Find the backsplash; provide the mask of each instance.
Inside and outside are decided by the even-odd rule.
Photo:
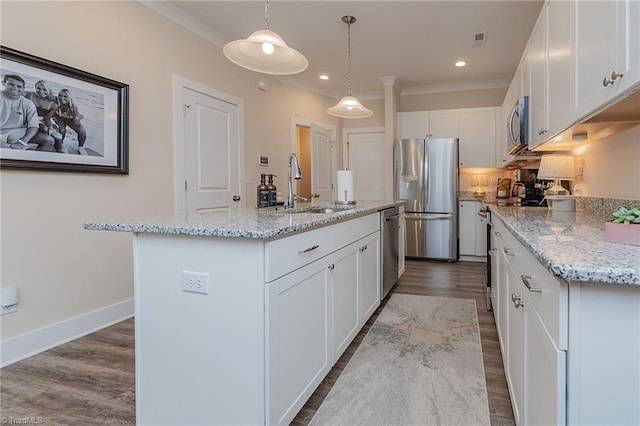
[[[630,208],[635,207],[640,207],[640,200],[628,199],[613,198],[597,197],[584,196],[576,198],[576,210],[583,211],[602,217],[603,220],[607,221],[611,218],[611,214],[623,206]]]

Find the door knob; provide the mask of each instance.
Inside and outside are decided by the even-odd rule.
[[[236,195],[235,194],[232,198],[233,201],[238,201],[242,198],[240,196]]]
[[[315,198],[319,198],[320,196],[320,194],[314,193],[310,195],[312,196],[310,197]]]

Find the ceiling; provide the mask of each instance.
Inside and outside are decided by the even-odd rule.
[[[339,98],[347,93],[347,25],[340,20],[343,15],[354,15],[358,20],[351,28],[352,94],[365,98],[380,97],[384,86],[379,77],[397,76],[395,84],[404,93],[427,93],[439,87],[460,88],[504,87],[512,78],[544,1],[451,1],[271,1],[269,9],[270,29],[280,35],[288,45],[304,54],[309,61],[308,69],[297,75],[276,77],[287,83]],[[265,27],[265,3],[260,1],[179,1],[168,2],[174,12],[182,11],[216,32],[216,43],[222,46],[225,42],[246,37],[255,31]],[[474,35],[486,31],[484,47],[474,47]],[[453,65],[458,60],[466,60],[467,66],[459,69]],[[318,78],[323,73],[331,77],[324,82]]]

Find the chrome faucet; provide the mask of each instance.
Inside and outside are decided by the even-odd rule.
[[[289,158],[288,167],[288,187],[286,205],[287,208],[293,208],[295,204],[295,199],[298,198],[294,193],[293,188],[293,184],[292,179],[298,180],[302,178],[302,174],[299,166],[297,157],[295,153],[291,153]]]

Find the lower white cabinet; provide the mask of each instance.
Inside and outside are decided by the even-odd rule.
[[[471,201],[464,200],[459,202],[459,253],[462,260],[469,260],[484,261],[486,258],[486,220],[477,214],[482,205],[480,201],[471,200]],[[472,256],[472,258],[462,258],[462,256]]]
[[[373,215],[350,222],[344,222],[334,227],[334,243],[336,250],[325,256],[268,284],[267,299],[268,312],[267,327],[267,340],[269,359],[268,381],[269,387],[268,416],[269,424],[289,424],[294,417],[355,337],[367,320],[380,304],[380,258],[379,215]],[[354,239],[348,235],[358,235],[369,234],[343,247],[337,248],[347,241]],[[299,247],[320,245],[309,241]],[[322,233],[326,238],[327,230],[321,228]]]
[[[139,233],[134,235],[136,327],[136,424],[289,424],[345,349],[380,303],[380,214],[375,213],[270,241],[247,238],[227,238]],[[183,291],[182,284],[184,272],[205,274],[209,277],[206,292]]]
[[[399,233],[398,256],[398,278],[401,277],[405,270],[405,264],[406,242],[406,222],[404,214],[404,206],[399,206],[400,219],[399,224]]]
[[[332,366],[330,333],[331,315],[330,293],[331,289],[331,256],[326,256],[273,282],[268,285],[268,342],[269,424],[289,423],[325,376]]]
[[[508,358],[506,362],[506,375],[510,393],[514,416],[516,424],[522,424],[523,416],[525,409],[524,404],[525,382],[525,350],[524,346],[525,330],[524,312],[520,305],[523,302],[518,278],[506,259],[507,255],[503,252],[501,255],[505,265],[507,294],[509,299],[507,309],[508,327],[506,348],[508,352]]]

